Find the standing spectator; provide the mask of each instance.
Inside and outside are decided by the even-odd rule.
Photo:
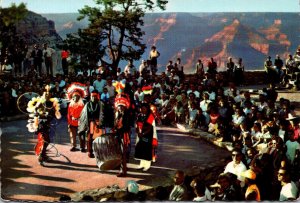
[[[295,72],[296,64],[294,59],[292,55],[290,54],[289,53],[288,57],[285,62],[286,72],[286,74],[291,74],[289,73],[293,74]]]
[[[208,63],[208,68],[207,72],[211,75],[212,75],[213,78],[214,76],[217,72],[217,64],[212,57],[211,59],[210,57],[210,61]]]
[[[21,48],[17,47],[16,47],[13,54],[14,56],[13,55],[14,68],[15,76],[16,76],[20,75],[21,77],[22,71],[22,65],[24,58],[24,53],[23,53]]]
[[[235,64],[234,69],[234,81],[236,82],[236,86],[240,86],[243,85],[244,79],[244,69],[245,71],[244,65],[242,61],[242,58],[239,58],[237,63]]]
[[[64,75],[65,76],[69,75],[68,74],[68,65],[69,51],[68,51],[64,49],[61,51],[62,65],[62,67]]]
[[[148,72],[147,68],[148,70],[148,65],[146,60],[142,60],[142,62],[139,67],[139,72],[141,76],[145,77],[145,74],[146,76]]]
[[[132,76],[136,74],[136,69],[132,62],[132,60],[129,60],[127,65],[125,66],[124,71],[124,72],[126,76],[131,75]]]
[[[26,75],[27,75],[28,72],[31,68],[33,64],[33,59],[31,55],[32,51],[33,50],[27,47],[24,49],[26,50],[25,54],[25,58],[23,64],[23,74]]]
[[[155,46],[152,46],[151,49],[149,57],[150,61],[150,66],[152,74],[152,75],[156,75],[157,69],[157,60],[160,55],[160,54],[157,50]]]
[[[228,81],[229,81],[233,82],[234,76],[234,69],[235,65],[233,61],[232,62],[232,57],[229,57],[227,62],[226,65],[227,77]]]
[[[187,188],[184,184],[185,175],[183,171],[179,170],[177,170],[174,177],[174,186],[169,196],[169,200],[172,201],[182,201],[187,200],[188,195]]]
[[[282,68],[284,64],[282,60],[279,55],[276,55],[276,59],[274,61],[274,65],[276,69],[277,74],[276,81],[276,82],[280,82],[283,76],[283,73]]]
[[[292,165],[294,162],[295,157],[297,153],[297,150],[299,153],[300,149],[300,145],[299,143],[295,138],[295,133],[291,133],[289,137],[289,139],[286,143],[287,150],[286,153],[287,158],[290,164]],[[296,127],[294,127],[294,131],[297,131],[299,133],[298,131],[299,127],[297,125],[299,124],[297,123]]]
[[[31,56],[33,57],[34,61],[34,67],[36,71],[37,71],[39,76],[43,75],[42,74],[42,69],[43,55],[43,51],[40,49],[38,44],[35,44],[34,46],[34,50],[32,52]]]
[[[43,55],[45,59],[45,63],[47,75],[49,75],[53,76],[53,61],[52,57],[55,52],[55,50],[49,47],[47,43],[45,43],[44,46]]]
[[[271,55],[270,57],[269,55],[264,63],[264,69],[266,73],[267,78],[266,78],[269,84],[270,83],[274,83],[275,78],[276,74],[276,72],[273,66],[273,63],[271,59]]]
[[[172,60],[169,60],[168,64],[166,66],[165,72],[167,76],[170,76],[172,70],[174,69],[173,62]]]
[[[299,69],[298,67],[300,66],[300,46],[298,46],[297,50],[294,56],[293,56],[295,63],[296,70],[298,73]]]
[[[204,75],[204,66],[201,60],[202,59],[198,59],[198,61],[197,61],[195,69],[196,69],[195,71],[195,75],[199,78],[197,79],[202,79]]]

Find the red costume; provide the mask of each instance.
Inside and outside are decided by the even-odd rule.
[[[68,126],[70,134],[71,142],[72,146],[71,151],[76,151],[76,137],[78,129],[78,122],[82,111],[84,107],[84,102],[83,104],[82,98],[87,96],[87,91],[85,85],[84,85],[80,83],[73,83],[68,87],[67,91],[67,95],[70,102],[70,103],[68,107],[68,115],[67,113]],[[85,137],[80,135],[78,135],[80,139],[80,147],[82,152],[85,152]]]

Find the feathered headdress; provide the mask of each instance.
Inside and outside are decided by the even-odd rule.
[[[113,85],[115,88],[117,93],[119,94],[123,93],[123,92],[125,88],[125,86],[126,80],[121,80],[123,81],[113,81]]]
[[[118,94],[115,99],[115,108],[116,108],[120,105],[125,106],[127,108],[131,107],[130,106],[130,99],[128,95],[123,93],[122,94]]]
[[[86,85],[83,84],[78,82],[76,82],[72,83],[67,89],[67,92],[66,92],[68,100],[71,100],[74,93],[79,94],[79,95],[81,98],[85,98],[86,97],[88,93],[87,94],[87,89]]]

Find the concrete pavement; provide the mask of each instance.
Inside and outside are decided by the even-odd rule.
[[[116,178],[117,170],[113,170],[105,172],[100,172],[96,165],[95,159],[89,159],[86,153],[76,152],[69,152],[70,146],[67,131],[66,120],[59,121],[54,141],[55,145],[49,151],[52,161],[45,164],[45,168],[39,165],[33,151],[36,139],[32,134],[27,132],[25,119],[20,121],[3,122],[1,128],[3,133],[1,137],[1,167],[2,171],[1,176],[1,197],[6,200],[11,200],[56,201],[61,195],[65,194],[70,195],[76,192],[110,186],[117,184],[121,188],[125,187],[127,180],[136,180],[140,187],[140,191],[154,187],[170,185],[175,170],[180,169],[185,171],[194,168],[205,168],[217,166],[224,164],[221,160],[229,156],[228,151],[216,147],[182,132],[178,128],[168,127],[158,127],[159,144],[158,153],[158,161],[154,163],[150,170],[146,172],[135,169],[138,163],[132,156],[134,152],[134,144],[133,145],[130,159],[128,176],[124,178]],[[132,143],[134,143],[134,135],[132,136]]]

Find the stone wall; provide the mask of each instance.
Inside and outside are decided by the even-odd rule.
[[[266,84],[266,75],[265,71],[245,71],[244,74],[244,84],[242,85],[259,85]],[[226,80],[226,72],[219,72],[219,74],[223,75],[224,80]],[[186,79],[187,79],[194,75],[187,74],[189,75],[186,75]]]
[[[117,185],[108,186],[104,188],[83,191],[72,194],[68,197],[73,201],[87,201],[87,200],[100,202],[105,201],[140,201],[164,201],[168,200],[168,197],[173,187],[173,177],[169,177],[169,178],[165,180],[166,185],[140,191],[136,194],[130,193],[125,188],[121,188]],[[200,167],[196,167],[192,168],[185,172],[186,176],[185,177],[185,182],[188,187],[190,183],[195,177],[199,178],[205,182],[207,186],[215,183],[219,174],[224,171],[224,167],[227,160],[221,160],[219,166],[211,168]],[[189,199],[192,200],[194,195],[191,188],[188,188],[189,192]]]

